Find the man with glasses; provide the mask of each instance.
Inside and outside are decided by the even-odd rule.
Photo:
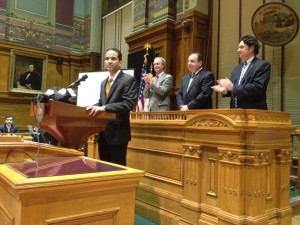
[[[4,125],[0,125],[0,132],[3,133],[19,133],[19,126],[18,126],[14,124],[13,123],[13,116],[6,116],[5,123]]]

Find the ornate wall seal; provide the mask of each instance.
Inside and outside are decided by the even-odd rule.
[[[272,46],[279,46],[284,45],[290,42],[294,39],[298,32],[299,24],[299,20],[297,15],[294,10],[285,4],[277,2],[268,3],[263,5],[257,9],[252,18],[252,29],[257,38],[263,43]]]

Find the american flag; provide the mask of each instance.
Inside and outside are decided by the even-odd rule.
[[[136,107],[136,111],[139,112],[143,112],[144,110],[144,100],[143,93],[145,86],[144,76],[147,70],[147,64],[146,60],[144,60],[143,66],[142,68],[140,84],[139,89],[138,102]]]

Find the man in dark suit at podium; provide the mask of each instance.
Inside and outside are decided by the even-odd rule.
[[[242,63],[236,66],[233,70],[229,79],[227,78],[221,79],[216,82],[219,84],[211,88],[216,91],[222,93],[224,97],[231,97],[230,108],[254,109],[258,109],[267,110],[267,103],[266,96],[267,86],[270,79],[270,75],[271,67],[269,62],[259,59],[256,56],[259,52],[260,45],[259,44],[256,37],[250,35],[246,35],[241,38],[238,48],[239,58],[241,59]]]
[[[133,110],[136,105],[138,97],[137,83],[135,77],[125,73],[120,69],[122,60],[122,53],[117,48],[111,48],[106,50],[105,59],[105,66],[110,75],[101,84],[101,90],[99,103],[93,106],[87,107],[90,112],[90,115],[95,116],[100,111],[104,111],[116,113],[116,119],[108,121],[106,129],[104,131],[99,133],[98,143],[100,159],[106,161],[126,166],[126,161],[127,147],[128,143],[131,138],[130,129],[130,111]]]
[[[188,62],[188,68],[190,73],[186,75],[182,78],[181,84],[176,100],[177,100],[177,104],[180,110],[184,111],[196,109],[212,109],[212,94],[213,92],[211,88],[215,83],[214,75],[209,71],[205,71],[201,64],[203,64],[202,55],[196,52],[189,55]]]

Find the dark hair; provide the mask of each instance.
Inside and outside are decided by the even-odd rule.
[[[203,59],[202,55],[198,52],[194,52],[189,55],[197,54],[195,55],[197,55],[198,61],[203,61]]]
[[[14,119],[13,116],[6,116],[5,119],[10,118]]]
[[[118,57],[119,61],[122,61],[122,54],[120,50],[116,48],[112,47],[113,48],[109,48],[106,50],[106,54],[108,51],[114,51],[118,53]]]
[[[256,56],[259,52],[260,44],[258,42],[257,38],[254,36],[248,35],[244,35],[246,36],[241,37],[240,41],[243,41],[246,45],[250,47],[253,46],[254,46],[254,52]]]

